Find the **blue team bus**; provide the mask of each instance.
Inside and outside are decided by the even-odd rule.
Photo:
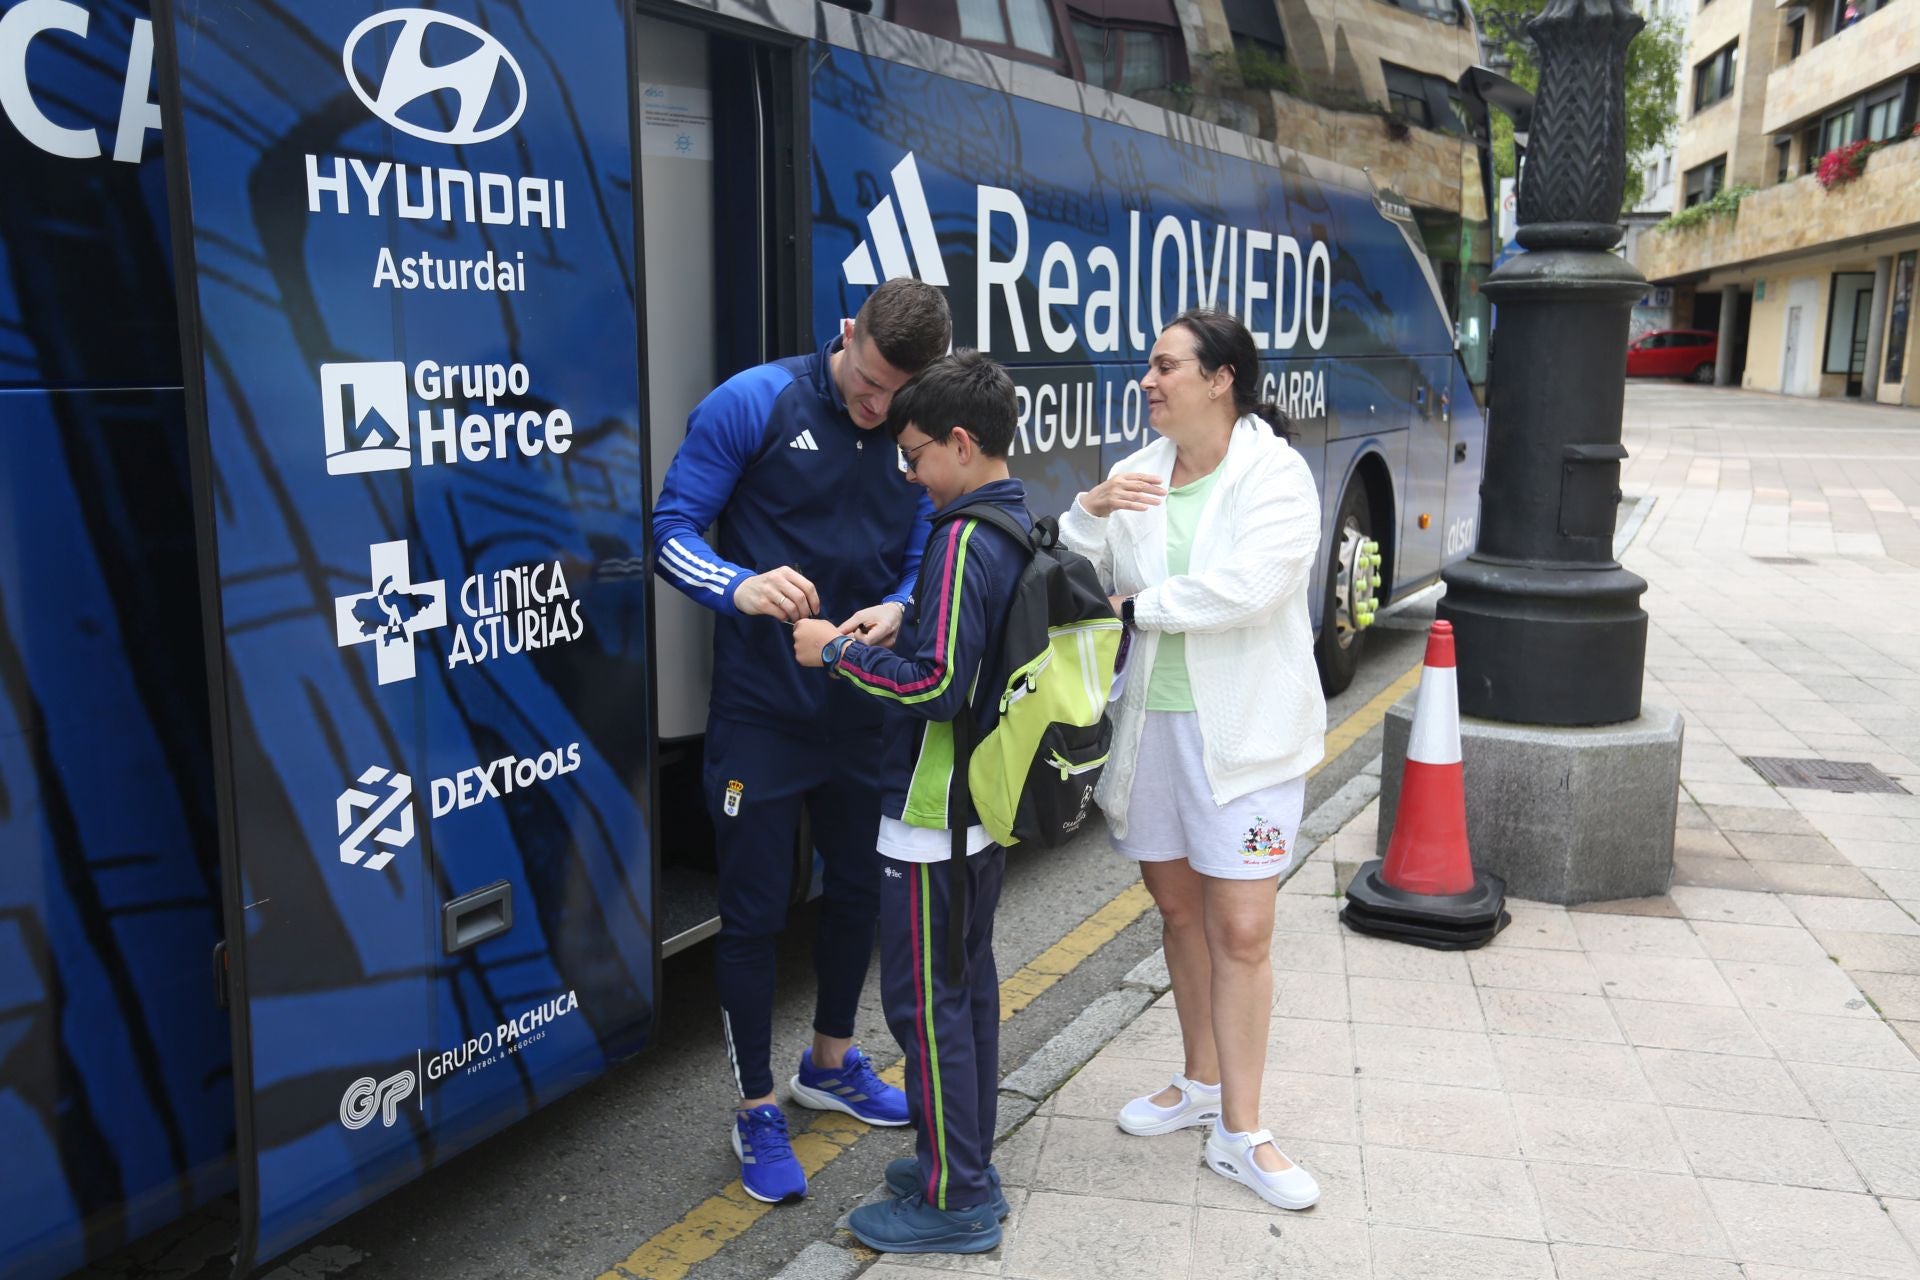
[[[650,584],[647,507],[693,403],[729,372],[821,341],[880,279],[911,273],[946,290],[961,341],[1005,361],[1020,387],[1015,465],[1039,510],[1058,508],[1144,439],[1143,361],[1163,320],[1202,302],[1241,314],[1271,357],[1262,375],[1320,481],[1325,526],[1314,603],[1325,683],[1345,686],[1373,610],[1422,586],[1472,546],[1485,428],[1432,267],[1405,223],[1357,172],[849,10],[798,0],[413,0],[0,0],[0,892],[0,1272],[61,1276],[224,1194],[238,1193],[242,1275],[640,1050],[653,1032],[662,957],[710,930],[712,872],[696,785],[708,668],[705,614]]]

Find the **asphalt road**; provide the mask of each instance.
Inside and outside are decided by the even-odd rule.
[[[660,1032],[654,1048],[350,1219],[269,1269],[270,1280],[488,1280],[527,1277],[593,1280],[736,1180],[738,1168],[726,1139],[734,1097],[714,996],[711,943],[699,944],[666,962]],[[1003,979],[1040,954],[1138,879],[1134,866],[1112,853],[1100,828],[1065,850],[1012,856],[997,924],[997,954]],[[774,1273],[810,1242],[828,1237],[837,1218],[875,1186],[887,1161],[910,1150],[910,1130],[876,1130],[856,1142],[812,1180],[810,1199],[765,1213],[688,1273],[690,1280],[759,1280]],[[1159,944],[1158,914],[1149,910],[1002,1027],[1002,1071],[1011,1071]],[[132,1280],[214,1280],[225,1275],[232,1209],[228,1203],[83,1274]],[[810,1035],[812,911],[796,911],[781,956],[783,983],[776,1009],[775,1076],[782,1082]],[[1420,659],[1420,631],[1382,627],[1371,635],[1369,657],[1353,687],[1330,704],[1329,725],[1339,725]],[[1309,781],[1308,813],[1380,752],[1376,725]],[[860,1035],[883,1065],[898,1056],[880,1013],[876,961],[863,1002]],[[806,1129],[814,1113],[788,1107],[796,1133]]]

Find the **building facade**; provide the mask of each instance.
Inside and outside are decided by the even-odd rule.
[[[1630,259],[1636,256],[1640,238],[1679,208],[1676,164],[1677,136],[1631,160],[1641,175],[1642,193],[1637,203],[1623,216],[1626,228],[1624,251]],[[1649,331],[1673,328],[1677,325],[1674,288],[1663,286],[1650,289],[1632,311],[1631,326],[1635,336]],[[1694,0],[1636,0],[1636,7],[1650,23],[1665,22],[1677,27],[1681,48],[1686,48]],[[1685,119],[1689,113],[1689,82],[1685,76],[1676,81],[1675,99],[1676,119]]]
[[[1920,389],[1913,375],[1916,335],[1911,320],[1920,247],[1920,138],[1915,138],[1920,96],[1920,3],[1910,0],[1813,0],[1805,5],[1761,0],[1709,0],[1693,17],[1687,62],[1687,111],[1676,146],[1677,202],[1682,211],[1750,187],[1732,211],[1642,236],[1634,260],[1655,285],[1670,288],[1686,323],[1720,332],[1718,382],[1799,396],[1851,397],[1920,407]]]

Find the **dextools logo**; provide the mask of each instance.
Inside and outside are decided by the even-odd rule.
[[[478,144],[503,135],[518,122],[527,104],[526,78],[506,47],[488,31],[456,16],[419,9],[403,9],[374,14],[354,28],[343,47],[342,61],[349,87],[374,115],[400,131],[425,140],[458,145]],[[364,36],[397,24],[398,32],[382,32],[369,48],[388,45],[384,62],[370,79],[355,56]],[[443,127],[437,115],[451,94],[455,106],[452,125]]]
[[[578,640],[585,633],[581,603],[573,599],[563,566],[557,561],[525,564],[467,577],[456,594],[461,614],[447,649],[447,667],[451,669]],[[380,685],[413,678],[416,673],[415,648],[419,634],[450,625],[446,581],[413,582],[407,541],[399,540],[369,546],[370,590],[335,598],[336,638],[340,648],[373,643]]]
[[[417,460],[420,466],[566,453],[572,446],[573,422],[564,408],[542,410],[497,407],[499,399],[526,397],[532,380],[525,364],[442,365],[432,360],[416,363],[411,372],[412,397],[423,405],[414,413],[409,398],[409,369],[399,361],[329,363],[320,366],[321,416],[328,472],[336,476],[408,468]]]
[[[406,775],[376,765],[362,772],[356,783],[341,794],[336,803],[336,818],[341,862],[375,871],[383,870],[393,859],[396,851],[413,842],[415,832],[412,779]],[[367,846],[368,839],[383,847],[369,856]]]
[[[373,871],[383,870],[416,838],[415,784],[409,775],[378,765],[366,769],[335,801],[335,812],[341,862]],[[430,781],[431,816],[437,818],[511,795],[578,770],[582,759],[579,741],[528,756],[506,755]]]

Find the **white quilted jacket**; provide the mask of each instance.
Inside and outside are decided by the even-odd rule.
[[[1116,706],[1113,750],[1096,795],[1115,835],[1125,836],[1126,812],[1144,727],[1147,689],[1160,631],[1185,632],[1186,658],[1213,800],[1218,805],[1303,774],[1323,758],[1326,711],[1313,658],[1308,594],[1321,533],[1317,491],[1306,461],[1259,419],[1249,416],[1235,424],[1226,458],[1195,530],[1188,574],[1168,577],[1165,506],[1096,518],[1074,501],[1059,522],[1065,544],[1089,558],[1114,594],[1133,595],[1136,629],[1124,689]],[[1177,450],[1164,436],[1116,464],[1110,473],[1139,472],[1170,480]]]

